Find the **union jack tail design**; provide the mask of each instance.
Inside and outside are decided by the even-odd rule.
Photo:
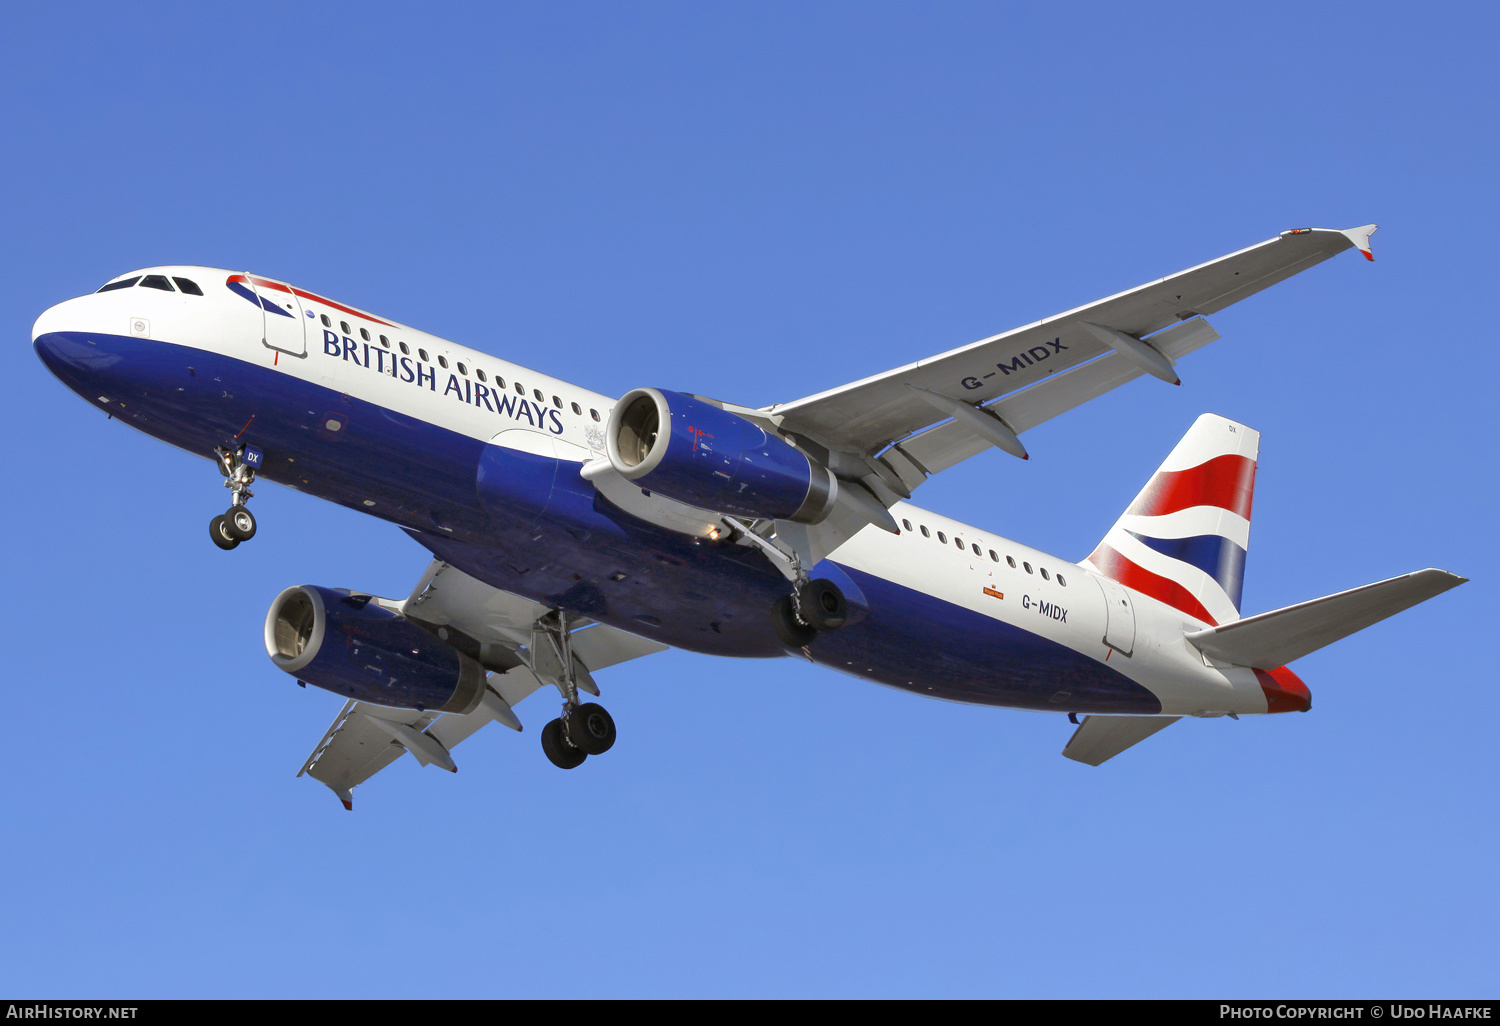
[[[1238,619],[1248,542],[1259,432],[1211,413],[1199,418],[1085,562],[1099,574],[1214,626]]]

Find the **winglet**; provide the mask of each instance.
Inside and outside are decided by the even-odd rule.
[[[352,811],[352,793],[349,789],[331,788],[339,799],[347,811]]]
[[[1370,237],[1377,229],[1379,225],[1369,224],[1367,225],[1340,231],[1343,235],[1349,239],[1353,245],[1363,253],[1367,260],[1374,261],[1369,241]]]

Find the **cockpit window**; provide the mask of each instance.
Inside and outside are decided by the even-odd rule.
[[[139,276],[108,283],[97,290],[98,293],[131,287],[141,280]]]
[[[140,281],[140,287],[146,287],[171,292],[175,290],[166,275],[147,275]]]
[[[174,281],[182,293],[191,295],[202,296],[203,292],[195,282],[189,279],[174,276],[172,280]]]

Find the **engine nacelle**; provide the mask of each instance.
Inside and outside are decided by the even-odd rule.
[[[750,421],[714,405],[678,392],[644,388],[631,391],[615,406],[606,428],[606,449],[614,470],[640,487],[698,508],[743,517],[817,523],[828,517],[837,494],[837,483],[828,470],[788,443]]]
[[[366,596],[353,596],[332,589],[304,585],[286,589],[274,601],[265,620],[264,637],[266,651],[275,665],[300,680],[351,699],[386,706],[466,713],[476,708],[484,693],[486,673],[481,665]]]

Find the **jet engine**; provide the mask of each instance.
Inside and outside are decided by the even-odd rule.
[[[307,585],[286,588],[274,601],[265,620],[264,643],[273,664],[301,681],[358,701],[385,706],[463,713],[473,711],[484,694],[485,672],[482,666],[370,597]]]
[[[736,516],[814,523],[822,522],[832,509],[838,486],[828,470],[788,443],[746,419],[712,404],[679,392],[644,388],[631,391],[614,407],[606,429],[606,449],[613,469],[640,487],[698,508]]]

